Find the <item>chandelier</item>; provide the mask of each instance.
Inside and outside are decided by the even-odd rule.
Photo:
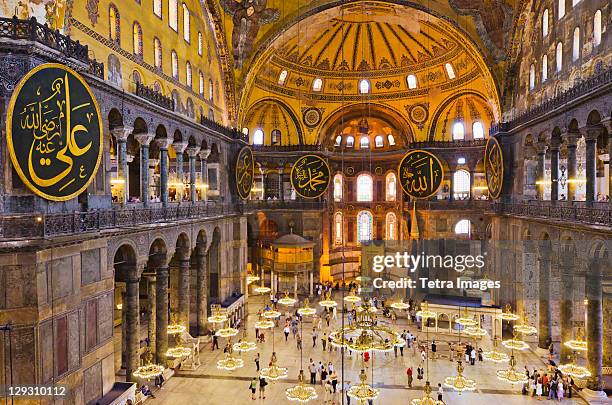
[[[590,377],[592,375],[590,371],[585,367],[581,366],[577,364],[579,356],[578,357],[578,352],[583,352],[588,349],[588,345],[586,341],[582,340],[581,335],[577,339],[568,341],[563,343],[566,347],[570,348],[573,352],[574,362],[567,364],[561,364],[558,368],[562,373],[570,375],[578,379],[582,379]]]
[[[296,299],[289,297],[288,293],[285,293],[285,296],[282,298],[278,300],[278,303],[285,306],[293,306],[297,301]]]
[[[498,379],[511,384],[526,384],[529,380],[525,372],[519,371],[516,370],[516,361],[514,355],[511,355],[509,362],[509,368],[505,370],[499,370],[496,372]]]
[[[302,403],[308,402],[317,398],[317,394],[314,387],[306,386],[304,383],[304,373],[301,369],[298,378],[298,385],[287,389],[285,391],[287,399],[291,401],[296,401]]]
[[[498,315],[498,318],[508,321],[515,321],[521,318],[520,317],[520,316],[516,314],[512,313],[512,309],[510,305],[509,304],[504,308],[504,312]]]
[[[274,322],[270,320],[262,320],[255,322],[254,326],[258,329],[269,329],[274,327]]]
[[[351,292],[350,295],[348,295],[344,297],[344,301],[348,302],[349,303],[357,303],[361,302],[362,298],[358,296]]]
[[[186,327],[185,326],[178,323],[176,319],[176,315],[174,314],[173,314],[171,319],[171,323],[167,327],[167,334],[172,335],[176,334],[180,334],[186,331]]]
[[[329,292],[328,291],[325,295],[324,300],[320,301],[319,304],[320,305],[327,308],[332,308],[337,306],[337,302],[332,300],[331,297],[331,293]]]
[[[350,387],[347,394],[351,397],[356,399],[360,405],[367,401],[376,399],[379,394],[379,390],[372,387],[366,383],[367,377],[365,370],[362,369],[359,376],[360,384]]]
[[[152,361],[153,356],[150,348],[147,348],[145,355],[145,365],[138,367],[136,371],[133,372],[134,377],[148,380],[156,377],[162,374],[164,370],[163,366],[157,364],[153,364]]]
[[[218,304],[212,304],[211,307],[211,311],[212,315],[208,318],[208,322],[211,323],[223,323],[227,321],[228,320],[227,316],[223,313],[222,314],[221,306]]]
[[[474,337],[482,337],[487,335],[487,331],[484,329],[480,327],[474,326],[469,326],[464,329],[464,332],[468,335]]]
[[[422,319],[432,318],[436,318],[438,313],[431,311],[428,310],[428,304],[425,300],[421,305],[421,310],[417,311],[416,316],[421,318]]]
[[[247,284],[251,284],[255,282],[260,280],[260,278],[259,276],[251,275],[247,275],[246,279],[247,283]]]
[[[271,290],[272,289],[263,285],[263,279],[261,285],[254,288],[253,291],[258,294],[262,294],[269,293]]]
[[[400,300],[400,301],[392,303],[390,306],[395,309],[400,310],[406,310],[410,308],[410,305],[407,303],[403,302],[403,300]]]
[[[431,395],[432,393],[432,389],[429,381],[426,381],[425,385],[424,390],[425,395],[421,398],[413,399],[410,404],[413,405],[444,405],[444,402],[433,398]]]
[[[262,316],[267,319],[275,319],[281,316],[282,315],[280,312],[273,310],[267,310],[263,312]]]
[[[526,324],[518,324],[513,327],[515,331],[524,335],[533,335],[537,333],[537,328],[534,327]]]
[[[239,333],[239,330],[234,328],[229,327],[227,328],[219,329],[215,334],[215,336],[223,338],[229,338],[235,336]]]
[[[472,316],[471,317],[467,308],[466,307],[462,315],[460,311],[460,317],[455,320],[455,322],[463,326],[463,327],[467,327],[476,326],[478,323]]]
[[[239,342],[233,344],[232,348],[240,353],[241,352],[246,352],[251,351],[256,349],[257,345],[253,342],[245,341],[241,339]]]
[[[245,365],[242,359],[237,358],[233,357],[228,353],[225,358],[225,359],[217,361],[217,368],[228,371],[232,371],[236,369],[241,368]]]
[[[297,311],[300,316],[311,316],[316,314],[316,310],[315,309],[310,307],[309,304],[309,300],[307,297],[304,301],[303,307],[300,307]]]
[[[496,335],[493,340],[493,348],[491,351],[487,351],[483,352],[483,358],[486,360],[491,361],[496,363],[500,363],[509,361],[509,357],[507,354],[495,350],[499,343],[499,339]]]
[[[512,339],[502,341],[502,345],[506,348],[512,350],[525,350],[529,348],[528,344],[521,340],[514,338]]]
[[[564,345],[574,351],[587,351],[588,347],[588,345],[586,341],[578,340],[569,340],[571,341],[564,342]]]
[[[191,349],[182,345],[182,340],[180,336],[181,335],[177,335],[176,340],[175,338],[176,346],[172,348],[169,348],[166,352],[166,356],[169,357],[174,358],[178,358],[188,356],[191,354]]]
[[[444,383],[445,386],[459,392],[468,391],[474,391],[476,388],[476,384],[475,380],[467,378],[463,375],[464,368],[461,360],[458,360],[456,369],[457,371],[457,376],[447,377],[445,378]]]
[[[276,365],[276,356],[273,352],[272,357],[270,363],[270,367],[262,368],[260,372],[261,377],[266,378],[264,379],[274,381],[277,380],[287,378],[288,374],[288,369],[284,367],[280,367]]]

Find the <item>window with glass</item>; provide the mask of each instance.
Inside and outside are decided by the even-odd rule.
[[[169,0],[169,26],[174,30],[178,32],[178,0]]]
[[[549,14],[548,9],[545,9],[542,15],[542,36],[545,37],[548,35],[549,31]]]
[[[319,78],[315,78],[313,82],[313,91],[318,92],[322,90],[323,81]]]
[[[335,239],[335,244],[337,245],[341,245],[342,243],[343,237],[342,233],[343,227],[342,213],[338,212],[339,213],[336,213],[334,217]]]
[[[407,82],[409,89],[416,89],[417,87],[417,80],[416,76],[411,74],[407,76]]]
[[[529,89],[532,90],[535,88],[535,67],[532,63],[532,65],[530,65],[529,76]]]
[[[172,68],[172,77],[176,79],[178,79],[179,75],[178,58],[177,54],[174,50],[171,52]]]
[[[386,216],[386,240],[397,240],[397,218],[395,214],[391,212],[389,212]]]
[[[548,60],[547,55],[543,55],[542,62],[542,82],[545,82],[547,79],[548,64]]]
[[[271,133],[271,144],[275,145],[276,144],[280,144],[281,142],[281,131],[277,129],[274,129]]]
[[[189,60],[186,64],[186,86],[190,88],[192,87],[192,68],[190,63]]]
[[[348,136],[346,139],[346,147],[349,148],[353,148],[354,146],[354,137],[352,136]]]
[[[456,77],[455,74],[453,66],[449,63],[446,63],[445,66],[446,71],[449,79],[453,79]]]
[[[593,21],[593,45],[598,47],[601,43],[602,35],[602,14],[601,10],[597,10],[594,16]]]
[[[373,227],[373,217],[371,213],[367,211],[361,211],[357,216],[357,226],[358,242],[365,242],[373,240],[373,235],[372,231]]]
[[[190,41],[190,12],[185,3],[182,4],[183,12],[183,36],[185,41],[189,43]]]
[[[109,7],[109,36],[110,40],[118,44],[120,43],[120,17],[119,12],[115,5],[111,4]]]
[[[465,133],[464,124],[461,122],[457,122],[453,125],[452,132],[453,140],[464,140],[465,138]]]
[[[203,40],[202,33],[200,32],[198,32],[198,55],[201,56],[202,56],[203,52]]]
[[[141,27],[139,23],[135,22],[133,25],[133,48],[134,54],[138,56],[142,56],[143,48],[142,35],[142,31]]]
[[[561,19],[565,14],[565,1],[567,0],[558,0],[558,19]]]
[[[365,149],[369,148],[369,138],[366,136],[362,136],[360,139],[360,147],[361,149]]]
[[[580,56],[580,31],[579,27],[574,28],[573,37],[572,58],[573,62],[574,61],[578,60]]]
[[[455,234],[460,235],[468,236],[469,238],[471,231],[471,222],[467,219],[462,219],[456,223],[454,230]]]
[[[343,195],[343,182],[342,175],[337,173],[334,177],[333,188],[333,193],[334,201],[338,202],[342,201]]]
[[[559,42],[556,47],[556,71],[561,73],[563,61],[563,43]]]
[[[209,79],[209,101],[211,101],[211,103],[214,99],[214,92],[213,83],[212,79]]]
[[[482,122],[478,121],[477,121],[473,123],[472,131],[474,140],[475,139],[483,139],[484,137],[484,128]]]
[[[395,140],[393,135],[392,134],[388,134],[387,137],[388,142],[390,146],[395,146]]]
[[[361,94],[365,94],[369,93],[370,89],[370,84],[368,80],[364,79],[362,79],[359,84],[359,89]]]
[[[154,59],[155,67],[160,68],[162,68],[162,51],[161,44],[160,40],[156,37],[155,39],[154,37]]]
[[[341,135],[337,135],[335,139],[335,141],[334,146],[339,147],[341,145],[342,137]]]
[[[282,70],[280,74],[279,73],[278,84],[280,85],[284,85],[285,82],[288,75],[288,74],[287,70]]]
[[[368,174],[363,173],[357,177],[357,201],[368,202],[373,200],[373,181],[372,177]]]
[[[395,173],[391,172],[387,174],[386,179],[386,201],[394,201],[396,200],[397,190],[397,181]]]
[[[204,76],[202,72],[200,70],[199,75],[199,94],[202,95],[203,95],[205,91],[204,86],[205,86],[204,81]]]
[[[572,0],[572,7],[573,7],[580,3],[581,0]]]
[[[375,146],[378,148],[380,148],[384,146],[384,139],[382,135],[377,135],[375,138]]]
[[[161,18],[162,16],[162,0],[153,0],[153,11],[155,15]]]
[[[457,170],[453,175],[453,195],[454,199],[459,200],[465,200],[469,198],[470,194],[470,173],[465,170]]]
[[[263,145],[264,141],[264,134],[262,130],[261,129],[257,129],[254,133],[253,138],[253,144],[256,145]]]

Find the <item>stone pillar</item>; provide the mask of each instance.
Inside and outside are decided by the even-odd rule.
[[[573,339],[574,338],[573,329],[573,291],[575,287],[573,276],[573,266],[570,261],[570,258],[566,258],[563,263],[560,264],[561,284],[560,317],[561,338],[560,359],[561,364],[571,363],[572,357],[572,350],[565,346],[563,343]]]
[[[549,338],[552,339],[552,313],[550,299],[550,272],[551,263],[550,252],[543,251],[545,252],[540,252],[539,263],[539,326],[538,331],[539,343],[539,347],[543,349],[548,349],[547,342]],[[545,246],[541,246],[541,249],[549,249]]]
[[[567,201],[574,201],[576,197],[576,186],[577,164],[577,159],[576,155],[577,143],[581,136],[580,132],[568,132],[565,141],[567,145],[568,154],[568,158],[567,162],[568,166],[567,176],[568,180],[568,192]]]
[[[149,206],[150,201],[149,194],[149,147],[150,143],[154,138],[156,134],[142,133],[140,134],[135,134],[134,137],[139,143],[141,145],[140,149],[141,159],[141,191],[142,201],[145,207]]]
[[[297,299],[298,283],[298,279],[297,272],[294,276],[294,299],[298,300]]]
[[[172,143],[172,139],[165,138],[161,138],[156,140],[157,143],[160,149],[160,198],[163,206],[166,207],[168,203],[168,179],[169,175],[168,154],[168,148]]]
[[[588,347],[587,357],[588,361],[588,368],[592,375],[587,384],[588,388],[594,391],[600,391],[603,387],[603,377],[602,373],[603,359],[603,319],[602,296],[602,283],[601,270],[602,264],[595,263],[588,269],[585,282],[587,301],[588,299],[587,309],[588,319],[586,332]]]
[[[313,295],[313,278],[314,278],[313,274],[313,270],[312,269],[309,273],[309,296],[312,297]]]
[[[126,377],[128,381],[135,381],[133,373],[139,366],[139,357],[138,353],[139,345],[139,279],[137,274],[131,274],[126,281],[126,300],[125,304],[127,308],[126,317],[126,341],[127,345],[126,366]]]
[[[148,327],[148,331],[149,347],[152,353],[156,353],[156,295],[157,291],[156,280],[155,274],[149,274],[147,277],[148,283],[147,290],[148,302],[147,311],[149,316]]]
[[[473,200],[474,192],[474,181],[475,171],[474,169],[470,169],[469,172],[470,179],[469,196],[469,200]]]
[[[191,146],[186,149],[189,159],[189,165],[190,175],[189,179],[190,189],[190,200],[192,204],[196,204],[195,203],[197,199],[196,188],[196,158],[200,148],[195,146]]]
[[[165,264],[156,268],[157,283],[156,312],[156,361],[165,367],[167,364],[166,352],[168,348],[168,336],[167,332],[168,324],[168,283],[169,273],[167,265]]]
[[[559,168],[560,146],[560,139],[557,137],[553,137],[551,140],[550,150],[551,160],[551,201],[559,201]]]
[[[596,166],[597,152],[596,148],[597,138],[602,132],[603,128],[602,126],[588,126],[585,135],[586,147],[586,199],[587,203],[593,203],[596,199]]]
[[[187,253],[186,257],[180,257],[178,261],[179,263],[179,279],[178,294],[179,318],[179,323],[187,327],[189,331],[190,297],[190,259]]]
[[[450,172],[450,184],[449,201],[453,201],[454,199],[454,194],[454,175],[455,171],[451,169]]]
[[[612,206],[612,119],[607,119],[609,120],[602,122],[607,132],[608,136],[608,157],[609,155],[608,162],[608,190],[609,202]]]
[[[122,127],[118,127],[111,130],[112,135],[114,136],[117,142],[117,165],[118,163],[117,171],[118,177],[124,181],[123,188],[123,204],[127,203],[129,197],[128,188],[128,179],[127,142],[128,137],[133,131],[133,127],[128,127],[124,126]]]
[[[198,336],[202,336],[206,333],[207,317],[206,274],[206,257],[204,247],[199,247],[196,256],[197,273],[196,274],[196,302],[197,326]]]
[[[544,200],[544,192],[545,184],[544,186],[545,170],[545,157],[547,146],[544,141],[538,141],[535,146],[537,153],[537,188],[537,200]]]
[[[177,201],[181,202],[185,191],[183,180],[184,180],[183,163],[183,154],[187,146],[187,142],[174,142],[172,146],[175,152],[176,156],[175,160],[176,168],[177,181],[180,186],[177,189]]]
[[[122,340],[121,365],[122,368],[126,368],[127,362],[127,308],[126,293],[125,289],[121,292],[122,302],[122,308],[121,312],[122,320],[122,326],[121,330],[122,334],[121,339]]]
[[[202,181],[205,185],[203,193],[204,201],[205,205],[207,202],[207,195],[209,188],[208,181],[208,177],[207,158],[209,157],[211,150],[209,149],[204,149],[199,152],[199,156],[201,160],[202,164],[201,170],[202,170],[201,177],[202,175]]]
[[[283,175],[284,167],[279,165],[278,170],[278,199],[282,201],[284,198]]]

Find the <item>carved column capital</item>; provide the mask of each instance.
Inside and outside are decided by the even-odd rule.
[[[600,135],[603,134],[605,129],[603,125],[599,124],[600,125],[590,125],[586,127],[585,134],[585,140],[588,142],[595,142]]]
[[[138,142],[141,146],[149,146],[151,141],[155,138],[155,134],[153,133],[142,133],[138,134],[134,134],[134,137]]]
[[[564,139],[568,147],[576,147],[579,140],[582,136],[582,134],[577,130],[568,130],[564,135]]]
[[[188,143],[183,141],[181,142],[173,142],[172,144],[173,148],[177,154],[181,154],[184,153],[185,149],[187,148],[188,144]]]
[[[133,132],[134,128],[130,126],[121,126],[123,127],[118,127],[111,129],[111,133],[117,140],[118,141],[126,141],[129,135]]]
[[[541,155],[545,154],[548,147],[548,145],[543,141],[539,141],[534,144],[537,154]]]
[[[186,150],[187,153],[190,158],[196,158],[200,150],[200,147],[196,146],[189,146]]]
[[[155,139],[155,142],[161,150],[165,150],[167,151],[169,146],[173,144],[173,139],[171,138],[157,138],[159,139]]]
[[[211,152],[211,150],[209,149],[201,149],[198,154],[200,158],[200,159],[205,160],[208,158]]]

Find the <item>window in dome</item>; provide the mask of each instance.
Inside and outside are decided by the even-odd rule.
[[[342,230],[343,226],[342,213],[339,212],[335,214],[334,224],[335,222],[335,244],[340,245],[342,244]]]
[[[449,63],[446,63],[445,66],[446,71],[449,79],[455,79],[456,76],[454,70],[453,66]]]
[[[337,173],[334,177],[334,182],[333,193],[334,201],[338,202],[342,200],[343,194],[343,188],[342,175]]]
[[[561,19],[565,14],[565,1],[567,0],[558,0],[558,19]]]
[[[413,89],[417,88],[417,80],[416,76],[411,74],[407,76],[407,82],[409,89]]]
[[[471,222],[467,219],[462,219],[456,223],[454,230],[455,234],[460,235],[467,235],[469,238],[471,231]]]
[[[318,78],[315,78],[313,82],[313,91],[317,92],[321,91],[323,83],[322,79]]]
[[[155,39],[154,37],[154,59],[155,67],[162,69],[162,51],[161,44],[160,40],[156,37]]]
[[[357,177],[357,201],[368,202],[373,200],[373,182],[372,177],[368,174],[362,174]]]
[[[162,0],[153,0],[153,11],[155,15],[161,18],[162,16]]]
[[[548,64],[547,55],[543,55],[542,62],[542,82],[545,82],[547,79]]]
[[[135,22],[133,25],[133,46],[134,54],[138,56],[142,56],[143,49],[142,40],[142,31],[141,27],[139,23]]]
[[[190,13],[185,3],[182,4],[183,12],[183,36],[185,41],[189,43],[190,43]]]
[[[532,63],[530,66],[529,75],[529,89],[532,90],[535,88],[535,67]]]
[[[176,79],[178,79],[179,76],[178,59],[177,53],[173,50],[171,53],[172,67],[172,77]]]
[[[563,46],[562,42],[557,43],[556,52],[556,70],[557,72],[561,72],[562,68],[563,58]]]
[[[457,159],[457,163],[460,165],[464,165],[466,162],[466,161],[465,157],[460,157]]]
[[[209,79],[209,101],[211,101],[211,103],[214,99],[214,90],[213,83],[212,79]]]
[[[548,9],[545,9],[542,15],[542,34],[543,38],[547,36],[549,32],[549,14]]]
[[[388,142],[390,146],[394,146],[395,144],[395,140],[393,135],[392,134],[388,134],[387,136]]]
[[[169,0],[169,26],[178,33],[178,0]]]
[[[456,122],[453,126],[452,132],[453,140],[464,140],[465,135],[464,132],[464,126],[462,122]]]
[[[391,172],[387,174],[386,179],[386,201],[394,201],[396,200],[397,190],[397,184],[396,177],[395,173]]]
[[[342,137],[341,135],[337,135],[335,139],[335,143],[334,146],[339,147],[341,145]]]
[[[250,135],[249,134],[249,129],[247,127],[243,127],[242,129],[242,133],[246,136]]]
[[[473,133],[473,138],[476,139],[483,139],[484,137],[484,128],[481,122],[477,121],[473,123],[473,129],[472,127]]]
[[[364,79],[362,79],[359,84],[359,89],[361,94],[366,94],[370,92],[370,84],[368,80]]]
[[[470,174],[465,170],[457,170],[453,175],[453,195],[454,199],[459,200],[465,200],[469,198],[470,192]]]
[[[186,64],[186,85],[188,88],[192,88],[192,68],[190,63],[189,60]]]
[[[367,211],[361,211],[357,216],[357,230],[358,238],[359,242],[364,242],[371,241],[372,239],[373,218],[371,213]]]
[[[201,56],[202,56],[203,52],[203,40],[202,33],[200,32],[198,32],[198,55]]]
[[[280,85],[284,85],[285,82],[287,77],[288,73],[286,70],[282,70],[279,76],[278,83]]]
[[[348,136],[346,139],[346,147],[349,148],[353,148],[354,146],[354,137],[352,136]]]
[[[378,148],[380,148],[384,146],[384,140],[382,135],[377,135],[375,138],[375,146]]]
[[[360,147],[361,149],[365,149],[369,148],[369,138],[366,136],[362,136],[360,139]]]
[[[264,134],[262,130],[261,129],[257,129],[254,133],[253,140],[253,144],[256,145],[263,145],[264,141]]]
[[[574,28],[573,38],[572,59],[574,61],[578,60],[580,56],[580,31],[579,27]]]
[[[594,28],[593,29],[593,46],[597,46],[601,44],[602,30],[602,14],[601,10],[597,10],[594,16],[593,23]]]
[[[200,70],[199,75],[199,93],[200,95],[204,95],[205,90],[204,87],[204,76],[202,72]]]
[[[397,238],[396,234],[397,226],[397,219],[396,215],[392,212],[388,212],[386,216],[386,240],[396,240]]]
[[[281,142],[281,131],[277,129],[274,129],[271,133],[271,142],[273,145],[276,144],[280,144]]]

